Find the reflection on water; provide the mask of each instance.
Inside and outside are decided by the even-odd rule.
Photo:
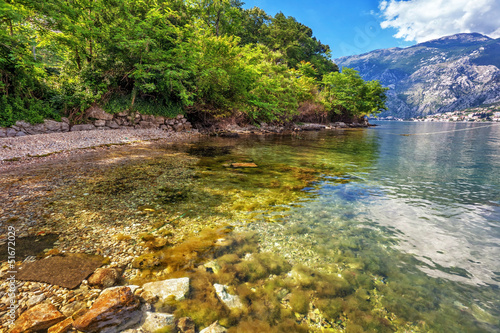
[[[400,231],[400,248],[410,253],[416,254],[423,263],[422,269],[429,274],[473,284],[488,284],[499,285],[500,259],[500,208],[496,203],[500,198],[500,126],[486,126],[481,124],[425,123],[383,123],[382,127],[377,130],[381,143],[381,155],[370,177],[370,182],[380,189],[366,204],[367,215],[365,221],[393,227]],[[445,269],[461,268],[464,274],[456,274]],[[426,135],[401,136],[397,133]]]

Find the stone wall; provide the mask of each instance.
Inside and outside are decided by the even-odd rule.
[[[114,115],[107,113],[102,109],[98,107],[91,107],[86,111],[86,115],[89,120],[88,123],[83,124],[71,125],[67,118],[62,118],[61,122],[50,120],[45,120],[44,123],[32,125],[24,121],[17,121],[15,125],[9,128],[0,128],[0,138],[5,137],[11,137],[40,134],[75,131],[102,130],[121,129],[128,129],[132,128],[141,129],[159,129],[178,132],[185,130],[191,130],[192,126],[183,115],[179,115],[175,118],[168,118],[160,116],[146,115],[135,113],[122,112]]]

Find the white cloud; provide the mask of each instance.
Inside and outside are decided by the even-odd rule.
[[[465,33],[476,32],[484,34],[494,38],[500,38],[500,0],[405,0],[407,1],[396,0],[380,1],[379,7],[383,20],[381,23],[381,28],[395,28],[398,32],[393,36],[397,38],[403,38],[407,41],[413,41],[422,42],[448,35],[459,33]]]

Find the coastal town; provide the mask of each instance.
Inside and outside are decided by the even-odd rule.
[[[381,117],[376,118],[376,120],[408,121],[425,122],[500,122],[500,104],[493,105],[470,108],[464,110],[441,113],[434,114],[407,119],[398,118],[393,116]]]

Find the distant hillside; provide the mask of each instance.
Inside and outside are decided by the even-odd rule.
[[[453,35],[415,45],[404,49],[394,48],[377,50],[364,54],[339,58],[335,60],[339,67],[349,67],[359,71],[362,77],[367,80],[378,80],[385,86],[389,87],[387,104],[389,111],[382,114],[406,118],[463,109],[500,101],[500,39],[493,39],[477,33]]]

